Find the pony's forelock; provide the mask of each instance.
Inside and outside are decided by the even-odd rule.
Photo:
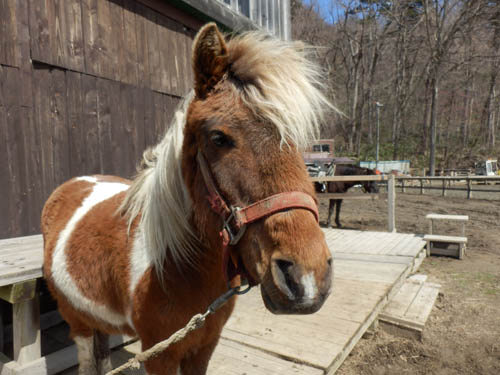
[[[313,48],[307,46],[300,42],[286,42],[273,38],[262,32],[249,32],[235,37],[228,42],[229,58],[229,76],[233,78],[241,92],[241,97],[248,108],[253,111],[256,116],[268,121],[275,125],[281,137],[282,144],[293,144],[303,150],[313,140],[319,137],[320,127],[328,110],[337,111],[323,93],[324,85],[321,79],[323,75],[321,69],[312,59]]]

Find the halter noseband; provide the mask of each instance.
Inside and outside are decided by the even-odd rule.
[[[236,245],[245,233],[247,225],[268,216],[290,209],[305,209],[312,212],[317,222],[319,222],[319,218],[317,206],[314,200],[310,195],[297,191],[293,191],[275,194],[242,208],[228,204],[219,192],[217,188],[206,160],[200,149],[197,154],[197,159],[208,193],[207,199],[212,210],[222,218],[223,224],[222,229],[220,233],[224,255],[223,265],[225,278],[228,283],[236,276],[240,275],[247,279],[250,286],[253,286],[257,284],[245,270],[241,268],[238,261],[232,258],[230,246]]]

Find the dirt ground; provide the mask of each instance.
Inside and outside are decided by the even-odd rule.
[[[428,222],[424,219],[427,213],[458,214],[470,215],[466,233],[469,242],[465,259],[461,260],[445,257],[433,256],[424,260],[418,272],[428,274],[428,280],[443,285],[425,329],[422,341],[394,336],[379,328],[371,338],[361,339],[337,373],[341,375],[376,374],[500,374],[500,202],[488,200],[468,200],[459,198],[406,194],[398,194],[396,202],[396,225],[398,232],[423,234],[428,232]],[[385,201],[367,201],[345,200],[342,208],[341,221],[345,228],[369,230],[387,230],[387,205]],[[435,233],[441,234],[460,235],[460,226],[455,223],[444,222],[436,225]],[[322,221],[326,220],[326,204],[322,202],[321,213]]]

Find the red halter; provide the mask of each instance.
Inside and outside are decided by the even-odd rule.
[[[315,218],[319,223],[319,218],[317,206],[313,198],[309,195],[302,192],[294,191],[281,193],[273,195],[243,208],[227,204],[225,200],[218,191],[208,165],[201,151],[198,151],[197,158],[204,181],[209,194],[207,198],[210,204],[211,209],[222,218],[223,224],[220,234],[222,240],[222,244],[224,255],[223,270],[227,283],[236,276],[240,275],[246,278],[250,286],[257,284],[245,270],[240,265],[238,261],[232,258],[230,246],[235,246],[244,234],[247,225],[263,218],[285,210],[298,208],[308,210],[313,213]]]

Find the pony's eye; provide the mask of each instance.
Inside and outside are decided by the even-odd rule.
[[[214,145],[218,147],[229,147],[233,145],[233,143],[231,139],[221,131],[213,131],[210,136],[210,138]]]

